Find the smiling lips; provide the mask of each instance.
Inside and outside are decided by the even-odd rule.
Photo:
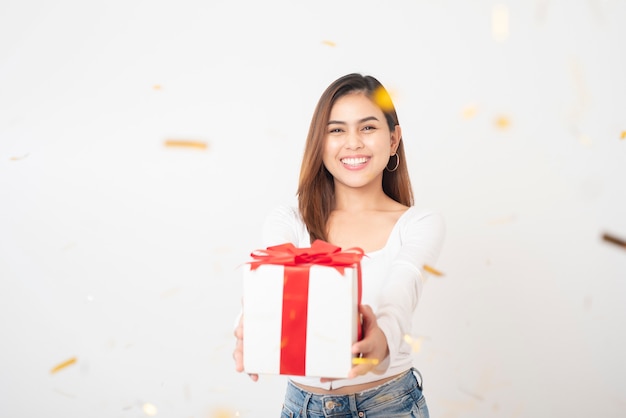
[[[370,158],[371,157],[364,157],[361,156],[357,157],[345,157],[340,159],[341,162],[346,168],[351,169],[358,169],[362,167],[369,162]]]

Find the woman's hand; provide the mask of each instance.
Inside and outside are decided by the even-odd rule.
[[[243,317],[242,315],[234,332],[236,339],[236,345],[235,349],[233,353],[233,357],[235,361],[235,368],[237,372],[244,372],[243,357]],[[249,374],[250,378],[254,381],[258,381],[258,374]]]
[[[388,356],[389,352],[387,341],[385,336],[381,329],[378,327],[376,317],[372,309],[369,305],[359,305],[359,311],[363,319],[363,339],[353,344],[352,349],[353,354],[356,354],[364,360],[355,364],[349,373],[348,378],[353,378],[368,373],[374,369]]]

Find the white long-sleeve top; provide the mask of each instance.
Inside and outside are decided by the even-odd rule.
[[[296,376],[289,376],[291,380],[305,385],[327,389],[333,389],[345,386],[365,383],[396,375],[412,367],[411,347],[405,340],[405,336],[412,331],[412,318],[421,294],[424,278],[424,265],[434,266],[441,249],[445,233],[445,223],[440,213],[430,210],[417,208],[413,206],[403,213],[394,226],[383,249],[367,253],[361,262],[362,276],[362,304],[370,305],[376,314],[378,325],[386,336],[390,354],[374,371],[352,379],[343,379],[322,383],[319,378]],[[263,227],[263,245],[267,247],[289,242],[298,247],[310,247],[311,243],[308,231],[297,208],[289,206],[279,206],[269,214]]]

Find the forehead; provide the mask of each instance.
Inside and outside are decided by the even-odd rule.
[[[368,116],[375,116],[380,119],[385,117],[379,106],[362,92],[355,92],[353,93],[349,93],[337,99],[331,109],[330,118],[334,120],[338,120],[361,119]]]

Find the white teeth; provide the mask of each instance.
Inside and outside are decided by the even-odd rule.
[[[362,157],[360,158],[347,158],[341,159],[341,162],[345,164],[352,165],[357,165],[366,163],[368,160],[368,158]]]

